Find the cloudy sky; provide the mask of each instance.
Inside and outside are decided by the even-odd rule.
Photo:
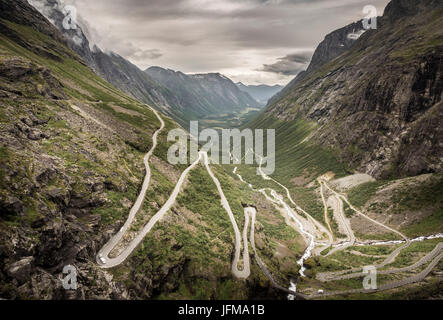
[[[154,65],[190,73],[220,72],[236,81],[242,81],[247,84],[286,84],[301,70],[305,69],[315,48],[327,33],[364,17],[363,8],[367,5],[375,5],[380,16],[389,0],[93,0],[66,0],[63,2],[75,5],[79,15],[87,21],[94,41],[101,49],[114,51],[125,57],[143,69]]]

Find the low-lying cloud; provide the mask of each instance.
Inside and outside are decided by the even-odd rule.
[[[237,81],[253,84],[264,82],[268,84],[287,84],[299,70],[305,68],[305,60],[292,56],[307,48],[315,48],[325,35],[334,30],[365,17],[361,9],[369,3],[365,0],[93,0],[63,0],[76,6],[79,14],[87,21],[92,30],[93,42],[104,50],[113,51],[127,58],[143,69],[155,65],[191,73],[221,72]],[[380,15],[389,0],[371,0],[371,4],[378,7]]]
[[[305,51],[297,53],[289,54],[284,57],[278,58],[276,63],[270,64],[265,64],[261,70],[261,71],[279,74],[289,76],[294,76],[307,68],[313,54],[314,50],[308,50],[310,51]]]

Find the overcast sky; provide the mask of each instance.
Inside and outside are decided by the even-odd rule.
[[[287,84],[300,70],[305,69],[315,48],[325,35],[334,30],[364,17],[363,6],[370,5],[377,7],[380,16],[389,0],[93,0],[64,0],[75,5],[80,16],[88,22],[94,42],[102,49],[115,51],[143,69],[152,66],[159,66],[189,73],[221,72],[235,81],[242,81],[246,84]]]

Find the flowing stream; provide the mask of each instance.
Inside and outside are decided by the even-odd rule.
[[[356,242],[355,246],[365,246],[374,245],[374,246],[391,245],[402,244],[406,242],[405,240],[394,240],[390,241],[376,241],[360,242]],[[438,239],[443,238],[443,233],[427,236],[421,236],[414,239],[411,239],[410,242],[422,242],[428,240]]]
[[[300,277],[305,277],[305,273],[306,269],[304,266],[304,262],[312,256],[312,252],[316,245],[315,236],[304,229],[303,223],[299,220],[291,207],[286,204],[283,197],[274,190],[269,188],[270,193],[272,197],[271,199],[266,192],[266,189],[262,189],[258,190],[254,189],[252,185],[247,183],[240,174],[237,173],[237,167],[235,167],[233,173],[238,177],[240,181],[247,184],[254,191],[262,193],[269,200],[275,204],[280,204],[291,218],[295,221],[299,228],[299,231],[309,240],[309,244],[302,257],[297,262],[300,267],[299,273]],[[289,290],[296,292],[297,288],[296,282],[291,281],[290,284]],[[288,300],[295,300],[295,295],[288,295]],[[262,174],[262,178],[266,180],[266,175],[260,170]]]

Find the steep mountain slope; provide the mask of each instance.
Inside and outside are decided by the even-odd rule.
[[[181,103],[186,106],[192,115],[196,117],[202,117],[215,114],[223,114],[242,111],[248,108],[258,108],[260,105],[249,94],[238,89],[236,85],[229,79],[219,73],[206,74],[187,75],[183,73],[165,69],[158,67],[150,67],[145,72],[151,77],[166,87],[180,97]]]
[[[174,298],[225,299],[281,298],[282,294],[274,290],[269,282],[256,265],[252,265],[251,276],[245,281],[239,281],[231,274],[231,257],[234,251],[234,233],[214,184],[201,164],[191,173],[173,208],[126,261],[116,268],[106,271],[97,264],[96,255],[107,241],[120,230],[137,195],[145,174],[144,155],[151,148],[153,132],[159,129],[160,123],[152,109],[121,92],[95,74],[78,55],[68,48],[68,43],[54,26],[24,0],[0,0],[0,284],[0,299],[126,299]],[[226,173],[221,167],[211,166],[221,184],[241,230],[244,220],[242,203],[254,203],[261,209],[256,236],[260,253],[283,284],[297,271],[297,257],[303,250],[303,244],[297,232],[283,224],[284,219],[273,210],[273,206]],[[146,198],[127,237],[135,233],[165,204],[185,166],[171,166],[166,160],[169,144],[166,140],[168,131],[179,126],[162,114],[166,126],[159,136],[158,144],[150,163],[152,177]],[[72,264],[78,271],[78,290],[65,290],[62,285],[63,267]],[[283,255],[276,255],[275,243],[294,250]]]
[[[290,92],[298,82],[300,82],[310,74],[325,64],[333,60],[349,50],[356,42],[356,41],[365,31],[363,27],[362,20],[348,25],[332,32],[326,36],[324,40],[319,44],[314,53],[307,70],[300,73],[282,90],[269,100],[268,106],[272,104]]]
[[[253,98],[261,104],[266,105],[269,99],[275,95],[283,89],[283,87],[279,85],[270,86],[266,85],[244,85],[244,84],[240,82],[236,84],[240,90],[246,92]]]
[[[189,121],[199,119],[215,113],[229,113],[245,109],[249,107],[259,107],[258,103],[248,95],[236,89],[231,82],[219,75],[206,75],[202,78],[194,77],[191,82],[189,77],[184,81],[184,74],[178,73],[183,76],[175,77],[175,73],[167,73],[162,68],[163,75],[159,74],[158,70],[150,72],[144,72],[124,58],[113,52],[106,53],[96,46],[91,44],[87,36],[89,32],[86,25],[81,23],[80,17],[75,29],[66,29],[63,25],[66,15],[62,12],[64,5],[57,0],[33,0],[29,2],[49,19],[68,40],[69,47],[77,52],[98,75],[119,89],[140,101],[154,105],[157,109],[170,116],[184,127],[189,126]],[[171,79],[166,80],[164,75],[168,75]]]
[[[281,145],[280,152],[284,154],[281,167],[296,167],[302,161],[315,163],[322,162],[306,148],[325,149],[335,161],[323,167],[333,169],[332,163],[343,163],[347,166],[380,178],[415,175],[441,171],[443,152],[441,145],[442,131],[441,127],[443,79],[442,73],[443,21],[442,3],[438,1],[417,1],[393,0],[387,7],[384,15],[379,22],[379,29],[367,31],[342,55],[323,65],[314,62],[311,70],[295,80],[282,94],[271,102],[266,112],[250,125],[260,127],[268,125],[280,128],[281,142],[293,138],[291,144]],[[289,136],[283,129],[293,127]]]

